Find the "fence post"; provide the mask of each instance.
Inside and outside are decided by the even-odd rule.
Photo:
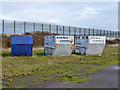
[[[111,37],[111,36],[111,30],[109,34],[110,34],[109,36]]]
[[[96,36],[98,36],[98,29],[96,29]]]
[[[26,22],[24,22],[24,35],[26,32]]]
[[[15,33],[15,20],[14,22],[14,35]]]
[[[89,27],[88,35],[90,36],[90,29]]]
[[[116,32],[116,36],[118,39],[118,32]]]
[[[94,35],[94,28],[93,30],[93,37]]]
[[[109,37],[111,37],[111,31],[109,31]]]
[[[118,38],[118,32],[116,32],[116,38]]]
[[[112,30],[111,32],[111,38],[112,36]]]
[[[116,36],[116,32],[114,30],[114,39]]]
[[[4,33],[4,20],[2,20],[2,28],[3,26],[2,30],[3,35]]]
[[[107,38],[108,36],[108,29],[107,31]]]
[[[120,37],[119,35],[120,33],[118,30],[118,39]]]
[[[74,35],[76,35],[76,27],[74,27]]]
[[[42,35],[43,33],[43,23],[42,25]]]
[[[116,32],[114,30],[114,39],[116,36]]]
[[[113,35],[112,30],[111,32],[111,38]]]
[[[69,27],[69,36],[70,34],[70,25]]]
[[[85,35],[86,32],[86,28],[84,28],[84,37],[86,34]]]
[[[100,29],[100,35],[101,37],[102,32]]]
[[[101,36],[103,36],[103,30],[101,30]]]
[[[106,32],[105,34],[106,31],[104,29],[104,36],[106,36]]]
[[[79,35],[81,35],[81,28],[79,28]]]
[[[33,23],[33,32],[35,32],[35,23]]]
[[[114,36],[114,30],[113,32],[113,38]]]
[[[115,39],[117,36],[117,32],[115,30]]]
[[[100,36],[99,32],[99,28],[98,30],[97,28],[98,36]]]
[[[114,36],[116,39],[116,31],[114,31]]]
[[[114,37],[114,30],[113,33],[112,37]]]
[[[58,34],[58,24],[56,27],[56,34]]]
[[[49,26],[49,31],[51,34],[51,23]]]
[[[117,38],[119,38],[119,31],[117,31]]]
[[[64,25],[63,27],[63,36],[64,34]]]
[[[118,35],[119,30],[118,32],[117,30],[117,38],[119,38]]]
[[[105,36],[105,34],[104,30],[101,31],[103,32],[102,36]]]

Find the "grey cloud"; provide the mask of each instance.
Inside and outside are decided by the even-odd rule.
[[[26,21],[37,22],[49,23],[65,25],[77,26],[86,27],[98,28],[111,30],[117,30],[117,22],[116,22],[118,18],[117,17],[117,3],[105,3],[107,2],[99,3],[86,3],[88,2],[82,3],[68,3],[62,2],[60,3],[3,3],[2,8],[3,6],[3,18],[5,19]]]

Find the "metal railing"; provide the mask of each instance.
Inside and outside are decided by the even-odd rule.
[[[56,25],[48,24],[38,23],[32,22],[34,23],[30,22],[26,22],[16,21],[2,20],[2,31],[0,33],[7,34],[23,34],[27,32],[32,32],[41,31],[42,33],[44,32],[48,32],[56,34],[69,35],[83,35],[88,36],[86,35],[91,36],[100,36],[113,37],[118,38],[120,34],[120,32],[117,31],[105,30],[100,29],[88,28],[75,27],[69,26]]]

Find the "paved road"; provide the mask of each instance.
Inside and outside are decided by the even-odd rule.
[[[95,72],[89,75],[92,79],[92,80],[87,82],[81,83],[72,83],[68,85],[65,85],[65,82],[61,82],[61,81],[56,79],[47,81],[42,83],[39,85],[34,86],[35,89],[35,87],[38,88],[118,88],[118,70],[114,68],[116,67],[114,66],[109,66],[112,68],[103,69],[97,72]]]

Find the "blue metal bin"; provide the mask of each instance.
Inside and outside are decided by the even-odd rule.
[[[11,51],[13,56],[32,56],[32,49],[33,41],[33,37],[29,35],[11,35]]]

